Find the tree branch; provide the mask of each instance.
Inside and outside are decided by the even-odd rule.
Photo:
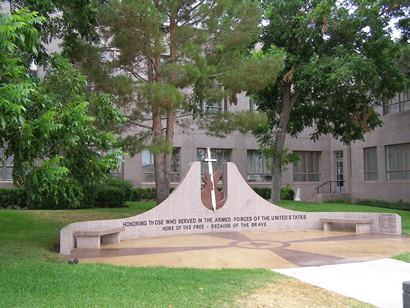
[[[146,82],[148,82],[148,80],[144,78],[133,70],[126,66],[122,65],[119,68],[133,75],[133,76],[141,81]]]
[[[132,126],[133,125],[143,128],[150,130],[154,130],[153,129],[151,126],[139,123],[134,121],[128,120],[128,123],[126,124],[127,126],[129,122]]]

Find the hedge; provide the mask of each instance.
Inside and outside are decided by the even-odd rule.
[[[131,182],[112,177],[109,177],[102,186],[97,186],[94,201],[94,207],[121,207],[125,206],[126,201],[132,200],[133,196],[133,188]]]
[[[126,201],[156,200],[156,192],[155,188],[133,188],[131,183],[127,181],[112,177],[105,181],[102,185],[96,187],[93,198],[89,201],[93,207],[120,207],[125,206]],[[13,189],[0,189],[0,207],[17,206],[24,207],[27,205],[25,193],[23,189],[11,188]],[[286,200],[293,200],[295,194],[293,190],[289,185],[281,189],[281,199]],[[270,200],[271,188],[261,188],[257,187],[253,190],[266,200]],[[172,192],[174,188],[170,188],[170,192]]]
[[[283,200],[294,200],[295,193],[293,189],[289,186],[286,186],[281,188],[281,193],[280,193],[282,201]],[[271,195],[271,189],[269,188],[264,188],[256,187],[252,189],[264,199],[269,200]]]
[[[410,202],[405,202],[407,201],[400,200],[396,202],[391,202],[379,200],[375,200],[357,199],[358,200],[354,200],[353,204],[370,206],[377,207],[387,208],[401,210],[410,211]]]
[[[13,188],[3,188],[5,189],[0,189],[0,207],[4,207],[5,208],[9,206],[13,206],[26,207],[27,205],[26,197],[25,193],[23,189]]]

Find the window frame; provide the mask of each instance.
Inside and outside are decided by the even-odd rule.
[[[124,179],[124,158],[123,156],[119,156],[118,159],[119,163],[117,168],[114,170],[110,172],[111,176],[121,179]]]
[[[153,153],[147,150],[145,150],[141,152],[141,182],[144,183],[155,183],[154,157]],[[179,147],[173,147],[172,149],[171,168],[171,183],[179,183],[181,179],[181,148]],[[143,167],[144,169],[143,162],[143,157],[144,153],[148,153],[150,157],[150,164],[148,165],[152,166],[152,171],[145,171],[144,173]],[[177,167],[178,171],[172,171],[175,166],[174,164],[173,166],[174,157],[174,153],[179,156],[178,157],[178,162]]]
[[[270,166],[269,168],[269,161],[267,161],[266,157],[263,156],[260,150],[256,149],[248,149],[247,152],[247,182],[254,183],[267,183],[272,181],[272,170]],[[260,156],[259,158],[260,160],[262,172],[253,172],[250,169],[251,166],[253,168],[254,164],[252,162],[252,166],[249,165],[249,156],[251,153],[253,159],[255,156],[253,153]]]
[[[12,173],[13,173],[14,161],[13,156],[6,157],[5,154],[5,150],[2,148],[0,148],[0,181],[3,182],[11,182],[13,181],[13,177]],[[12,172],[7,172],[9,168]],[[10,173],[10,177],[6,176]]]
[[[378,175],[379,177],[378,170],[378,163],[377,146],[373,146],[375,147],[369,147],[363,148],[363,163],[364,177],[364,181],[368,182],[371,181],[378,181]],[[366,151],[370,151],[373,150],[375,151],[375,161],[376,169],[374,170],[368,170],[368,163],[367,158]],[[368,174],[375,174],[375,179],[373,179],[369,178]]]
[[[391,99],[386,101],[385,99],[383,102],[383,115],[387,115],[397,113],[408,111],[410,111],[410,87],[407,88],[407,89],[403,91],[396,94],[395,97]],[[394,110],[392,111],[388,110],[394,106]]]
[[[305,168],[305,172],[295,172],[296,167],[295,169],[297,163],[298,163],[305,158],[299,156],[299,161],[293,164],[293,168],[292,177],[294,183],[320,183],[322,179],[322,163],[321,161],[322,151],[293,151],[293,155],[294,154],[298,155],[302,153],[306,156],[305,161],[306,159]],[[313,154],[317,154],[318,156],[318,172],[309,172],[308,168],[309,170],[308,156],[312,156]],[[303,180],[295,180],[295,175],[298,176],[303,175],[305,179]],[[310,180],[309,177],[310,176],[314,175],[318,175],[318,180]]]
[[[399,143],[401,144],[397,144],[385,145],[385,177],[386,181],[391,182],[409,182],[410,180],[410,160],[409,158],[408,164],[409,164],[406,169],[400,169],[394,170],[390,169],[391,165],[391,161],[389,159],[389,149],[390,149],[394,147],[409,147],[409,152],[410,150],[410,143]],[[391,178],[391,173],[404,173],[405,175],[404,177],[400,178]],[[403,155],[402,153],[399,154]]]

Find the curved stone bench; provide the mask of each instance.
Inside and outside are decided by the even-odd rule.
[[[357,234],[366,233],[371,233],[371,226],[373,222],[373,220],[369,219],[354,219],[332,218],[321,218],[319,222],[323,224],[323,230],[326,231],[332,231],[332,225],[335,224],[346,224],[355,225],[355,229]]]
[[[124,231],[124,228],[115,228],[113,229],[100,230],[80,231],[74,232],[74,237],[76,241],[76,248],[100,248],[101,243],[120,243],[120,232]]]

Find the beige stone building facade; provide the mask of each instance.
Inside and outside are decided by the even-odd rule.
[[[410,90],[399,94],[392,100],[386,103],[379,111],[382,116],[383,126],[365,135],[365,140],[354,142],[349,147],[328,136],[322,136],[314,143],[310,138],[313,128],[307,128],[296,138],[287,137],[286,147],[298,155],[300,159],[295,165],[289,165],[284,168],[282,178],[282,185],[291,185],[295,190],[300,189],[302,200],[324,200],[351,197],[355,199],[373,199],[391,201],[405,200],[410,203]],[[254,187],[270,187],[271,176],[268,163],[259,153],[257,140],[252,135],[243,135],[238,132],[233,133],[224,138],[208,136],[205,131],[194,128],[188,131],[177,128],[173,146],[172,185],[176,186],[185,175],[191,162],[204,159],[206,147],[211,147],[213,156],[220,162],[230,161],[235,163],[243,177]],[[124,156],[121,168],[113,175],[129,181],[136,187],[154,187],[153,157],[147,150],[134,156]],[[0,187],[12,187],[12,175],[13,161],[10,157],[6,159],[0,148]],[[247,97],[241,95],[237,106],[221,105],[217,112],[226,109],[230,111],[252,110],[253,106]]]
[[[365,139],[346,146],[329,136],[321,136],[315,143],[309,138],[313,128],[307,128],[296,138],[287,137],[286,147],[300,156],[298,164],[285,166],[282,177],[282,185],[290,185],[296,190],[300,188],[302,200],[325,200],[331,198],[375,199],[391,201],[405,200],[410,203],[410,90],[397,95],[393,100],[387,102],[379,109],[384,125],[373,132],[366,134]],[[213,154],[219,161],[230,161],[235,163],[243,177],[254,187],[269,187],[271,179],[268,162],[259,154],[257,141],[253,136],[234,133],[224,138],[211,137],[195,127],[188,132],[177,127],[173,145],[174,149],[172,181],[175,187],[186,173],[190,163],[204,158],[204,149],[208,147],[212,148]],[[136,187],[150,187],[154,186],[153,157],[149,152],[144,151],[134,156],[125,156],[121,167],[114,175],[129,181]],[[12,177],[13,159],[5,157],[0,148],[0,187],[12,187]],[[237,106],[223,105],[217,106],[216,112],[226,110],[230,111],[251,110],[255,108],[246,96],[240,94]],[[49,46],[50,53],[59,50],[58,43],[55,42]],[[2,10],[9,11],[7,5]]]
[[[282,185],[290,185],[295,190],[300,189],[302,200],[316,200],[320,201],[350,197],[354,199],[373,199],[391,201],[405,200],[410,203],[410,90],[399,94],[379,109],[383,122],[383,126],[365,135],[365,140],[354,142],[349,147],[326,135],[322,136],[315,143],[309,138],[314,128],[306,128],[297,138],[287,137],[286,147],[300,157],[298,164],[285,166],[282,175]],[[233,133],[224,138],[208,136],[205,132],[194,127],[189,130],[176,129],[173,147],[172,185],[176,186],[185,175],[191,162],[204,159],[206,147],[212,148],[212,154],[219,162],[230,161],[235,163],[243,177],[254,187],[270,187],[271,177],[269,164],[259,152],[257,140],[251,135],[243,135],[238,132]],[[146,150],[134,156],[125,155],[120,169],[113,175],[129,181],[136,187],[154,187],[154,177],[153,156]],[[12,187],[12,175],[13,161],[12,157],[5,158],[2,148],[0,150],[0,187]],[[221,105],[217,112],[225,110],[234,111],[254,109],[247,96],[241,95],[237,106]]]
[[[347,147],[330,136],[322,136],[314,143],[310,138],[313,128],[307,128],[296,138],[287,137],[286,147],[297,154],[300,159],[298,163],[284,167],[282,178],[282,185],[290,185],[296,190],[300,188],[302,200],[325,200],[335,198],[351,197],[355,199],[374,199],[390,201],[410,201],[410,91],[405,91],[379,109],[384,125],[367,135],[364,141],[357,141]],[[176,130],[174,146],[172,183],[176,185],[186,173],[190,163],[204,158],[206,147],[210,147],[214,156],[220,161],[231,161],[237,165],[243,177],[254,187],[270,187],[271,177],[268,164],[258,150],[258,143],[253,136],[234,133],[222,138],[208,136],[204,131],[193,129],[189,133]],[[132,157],[125,156],[122,168],[115,176],[131,181],[137,187],[150,187],[154,186],[153,157],[149,152],[145,151]],[[230,111],[252,109],[252,105],[247,97],[241,96],[237,106],[220,106],[222,111],[225,107]]]

